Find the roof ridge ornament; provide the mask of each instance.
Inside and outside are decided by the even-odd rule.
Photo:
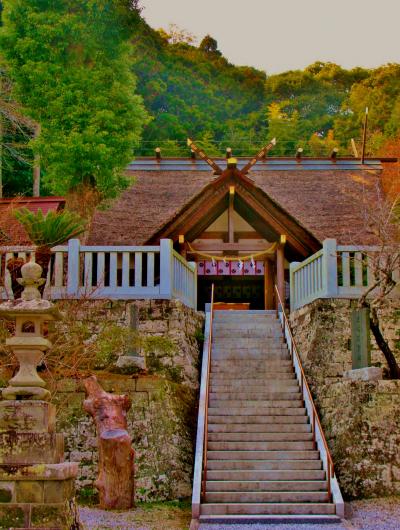
[[[197,153],[199,157],[205,161],[214,171],[215,174],[220,175],[221,175],[223,171],[222,170],[218,164],[213,160],[202,150],[198,147],[196,145],[193,141],[192,139],[188,138],[187,141],[187,145],[191,148],[192,152],[193,152]]]
[[[240,171],[242,175],[246,175],[253,166],[260,160],[266,156],[267,152],[271,150],[276,144],[276,138],[274,138],[258,152]]]

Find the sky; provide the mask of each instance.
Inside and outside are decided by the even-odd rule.
[[[200,40],[208,33],[217,40],[219,49],[228,60],[237,65],[253,66],[271,74],[293,69],[301,69],[317,60],[334,62],[346,68],[357,66],[374,67],[391,62],[400,62],[400,0],[187,0],[141,0],[144,17],[153,28],[166,28],[173,23],[197,36]]]

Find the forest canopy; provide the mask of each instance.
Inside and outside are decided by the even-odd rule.
[[[294,156],[297,148],[302,146],[305,156],[327,156],[334,146],[339,148],[339,155],[352,155],[351,138],[359,148],[366,106],[369,110],[367,154],[374,155],[400,135],[400,64],[387,64],[375,69],[355,68],[348,70],[332,63],[317,62],[305,68],[271,75],[251,67],[232,65],[220,52],[216,38],[209,34],[200,39],[174,25],[158,30],[151,28],[143,18],[137,1],[73,0],[75,16],[70,13],[71,2],[9,0],[0,37],[0,63],[2,79],[1,112],[2,169],[5,194],[30,193],[29,182],[34,154],[41,154],[44,189],[48,193],[63,193],[81,181],[89,182],[108,197],[128,184],[123,175],[124,166],[134,156],[153,155],[155,147],[161,147],[163,156],[189,156],[186,138],[191,137],[211,155],[223,155],[227,146],[231,147],[235,155],[251,155],[272,136],[279,138],[274,156]],[[42,132],[36,140],[29,120],[40,123]],[[15,118],[10,118],[10,108],[15,110]]]

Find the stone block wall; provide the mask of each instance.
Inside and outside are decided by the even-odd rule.
[[[400,477],[398,464],[400,457],[400,382],[385,380],[373,382],[343,380],[343,373],[352,368],[351,336],[351,304],[350,300],[327,299],[315,301],[292,313],[290,318],[293,331],[306,373],[334,460],[342,492],[347,498],[362,497],[400,493]],[[400,362],[400,305],[391,301],[380,315],[382,330],[397,358]],[[371,336],[371,365],[386,367],[386,361]]]
[[[128,431],[132,438],[132,445],[135,451],[136,500],[141,501],[178,499],[190,496],[193,466],[193,451],[197,414],[197,392],[186,385],[175,383],[156,376],[139,376],[132,378],[128,376],[103,374],[98,376],[99,381],[106,391],[129,395],[132,400],[132,407],[128,413]],[[82,405],[85,396],[82,383],[68,379],[59,381],[54,399],[58,407],[57,416],[57,429],[65,434],[66,460],[79,462],[78,478],[76,484],[78,495],[90,497],[94,492],[94,482],[97,476],[98,451],[96,433],[92,419],[84,411]]]
[[[318,403],[328,441],[331,448],[337,474],[342,491],[347,498],[352,498],[400,494],[400,381],[386,380],[369,382],[359,381],[340,380],[325,387],[324,394],[320,393]]]
[[[54,346],[47,356],[49,372],[41,372],[41,376],[47,379],[57,411],[57,431],[65,434],[66,460],[79,462],[77,493],[83,497],[90,496],[95,492],[94,481],[97,476],[97,451],[95,430],[92,420],[83,410],[84,389],[80,380],[94,372],[106,391],[128,394],[132,400],[132,407],[128,414],[128,425],[135,451],[136,473],[136,500],[163,500],[183,498],[191,495],[191,488],[198,396],[200,352],[204,315],[188,308],[179,301],[86,301],[61,301],[57,304],[65,317],[48,330]],[[0,343],[0,387],[11,375],[12,362]],[[137,370],[127,372],[116,367],[118,358],[131,354],[133,348],[138,362]],[[137,313],[138,331],[132,331],[132,317]],[[2,340],[11,331],[3,327]]]

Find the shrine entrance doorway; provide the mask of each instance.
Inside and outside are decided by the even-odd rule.
[[[263,310],[265,306],[264,297],[264,276],[198,276],[198,309],[204,311],[206,303],[209,303],[211,296],[211,287],[214,283],[214,303],[222,302],[229,304],[249,303],[249,309]]]

